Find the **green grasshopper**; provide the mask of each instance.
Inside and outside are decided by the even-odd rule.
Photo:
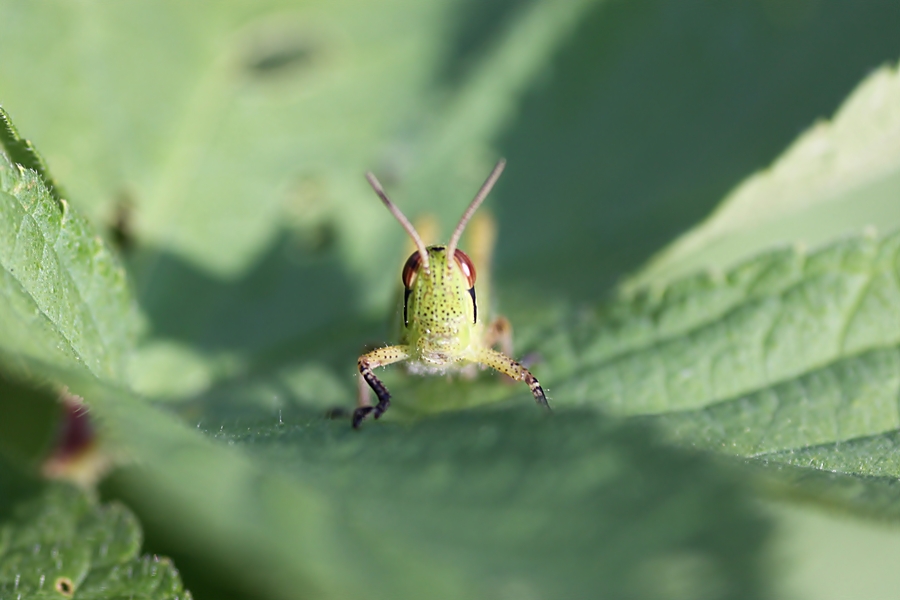
[[[500,159],[462,216],[447,246],[435,245],[426,247],[413,225],[388,197],[375,176],[370,172],[365,175],[372,188],[410,236],[416,248],[406,262],[401,274],[404,291],[402,333],[400,344],[378,348],[359,357],[360,389],[359,407],[353,413],[352,424],[355,429],[371,414],[378,420],[388,408],[391,396],[384,384],[374,375],[373,369],[406,360],[411,372],[423,374],[442,374],[459,371],[470,365],[489,367],[517,381],[526,381],[538,405],[550,408],[545,394],[539,382],[529,370],[511,357],[511,326],[505,318],[500,317],[486,326],[480,321],[475,289],[476,270],[472,260],[457,247],[464,229],[499,177],[505,166],[505,161]],[[378,399],[376,406],[371,405],[365,383],[374,391]],[[492,349],[497,343],[502,346],[506,353]]]

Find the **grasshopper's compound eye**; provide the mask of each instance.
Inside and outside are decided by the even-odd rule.
[[[408,289],[412,287],[421,264],[421,257],[418,251],[412,253],[404,265],[402,273],[402,280],[404,287]]]
[[[467,280],[469,288],[473,288],[476,280],[476,273],[474,265],[471,260],[463,251],[456,249],[455,252],[455,259]]]

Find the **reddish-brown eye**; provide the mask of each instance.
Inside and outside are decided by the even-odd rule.
[[[405,288],[411,288],[419,269],[421,261],[421,257],[418,252],[413,252],[406,262],[402,272],[402,281]]]
[[[474,265],[471,260],[463,251],[456,249],[455,252],[455,258],[468,282],[468,287],[473,289],[476,279],[476,273]]]

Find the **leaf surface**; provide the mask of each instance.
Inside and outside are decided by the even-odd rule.
[[[818,122],[802,135],[768,168],[748,178],[729,194],[711,216],[660,253],[649,265],[629,280],[627,289],[649,284],[662,284],[692,271],[705,268],[723,269],[770,246],[787,243],[801,243],[816,246],[840,236],[868,228],[889,232],[900,227],[900,211],[896,200],[900,182],[900,76],[897,63],[883,66],[868,76],[846,100],[831,119]]]
[[[57,201],[50,193],[37,173],[11,162],[5,154],[0,151],[0,296],[0,347],[65,367],[75,361],[96,375],[113,380],[123,377],[128,352],[132,349],[140,324],[137,309],[132,300],[125,273],[115,258],[85,220],[64,201]]]
[[[16,506],[9,516],[0,522],[0,596],[13,598],[80,598],[102,600],[126,597],[143,600],[189,600],[192,596],[183,587],[178,572],[169,560],[155,556],[138,556],[142,539],[139,525],[130,511],[120,504],[96,505],[82,492],[60,484],[49,484],[39,495]]]
[[[399,2],[370,7],[351,2],[333,5],[233,4],[216,11],[183,4],[82,5],[10,4],[0,8],[0,21],[26,24],[0,40],[0,54],[34,56],[36,62],[0,61],[0,87],[6,88],[77,200],[99,225],[117,204],[134,202],[139,248],[130,260],[155,336],[122,368],[130,344],[100,330],[80,337],[43,314],[37,275],[9,293],[0,322],[8,364],[26,358],[32,371],[81,388],[110,439],[145,466],[122,473],[120,487],[150,525],[217,573],[224,566],[240,587],[278,597],[347,597],[384,593],[386,597],[569,596],[589,591],[634,597],[765,597],[758,559],[765,532],[742,487],[705,458],[657,444],[658,430],[685,445],[730,452],[821,500],[850,487],[882,502],[876,515],[892,511],[890,436],[896,426],[896,238],[865,236],[810,251],[770,250],[772,240],[740,247],[716,273],[680,279],[680,262],[652,281],[654,288],[593,312],[567,296],[603,290],[672,228],[645,233],[638,212],[668,222],[664,208],[747,172],[697,151],[710,135],[714,154],[745,139],[721,134],[723,121],[705,120],[718,99],[698,104],[702,119],[681,121],[693,99],[672,105],[671,63],[655,63],[646,87],[626,86],[647,64],[637,53],[618,61],[572,60],[571,86],[594,85],[619,99],[580,108],[565,104],[543,114],[535,134],[574,123],[583,132],[549,148],[556,189],[529,185],[545,177],[536,150],[551,134],[523,145],[525,171],[499,208],[508,244],[500,262],[519,273],[497,287],[516,324],[517,352],[541,351],[537,371],[558,411],[550,420],[534,412],[525,389],[484,378],[471,382],[385,376],[397,400],[387,418],[357,433],[320,417],[326,407],[353,403],[353,361],[363,344],[390,339],[378,325],[397,274],[388,275],[402,238],[358,174],[375,168],[411,215],[428,208],[453,217],[471,194],[455,184],[479,180],[495,140],[549,62],[549,56],[576,27],[571,60],[588,39],[613,50],[638,33],[651,39],[694,17],[681,5],[652,4],[657,26],[622,4],[608,29],[595,25],[607,13],[592,10],[590,27],[578,25],[589,3],[513,3],[469,68],[451,82],[433,80],[452,36],[450,22],[472,14],[451,3],[415,5]],[[32,78],[77,72],[66,106],[33,99]],[[60,304],[59,314],[95,313],[137,327],[102,295]],[[588,127],[582,117],[610,106],[661,106],[621,121],[629,126]],[[169,398],[184,423],[109,380],[137,384],[154,396]],[[46,241],[29,243],[10,269],[42,269]],[[810,201],[780,239],[805,239],[797,222],[820,215],[821,202]],[[714,165],[694,182],[667,153]],[[506,400],[507,406],[420,417],[422,411]],[[724,40],[744,39],[713,17],[687,31],[721,31]],[[848,175],[849,188],[890,212],[871,187]],[[720,112],[729,124],[756,95],[741,95]],[[678,35],[667,38],[692,64],[706,65]],[[25,204],[15,195],[0,211],[18,224]],[[607,154],[583,154],[609,131],[617,134]],[[103,383],[57,369],[84,362]],[[817,241],[833,241],[835,230],[816,224]],[[607,215],[601,194],[627,207]],[[804,180],[813,191],[823,171],[810,168]],[[874,134],[848,150],[863,157]],[[653,423],[619,423],[599,411]],[[91,273],[90,252],[73,263]],[[767,41],[770,30],[759,26],[751,39]],[[619,253],[614,240],[641,239]],[[715,41],[705,46],[710,57],[726,46]],[[39,228],[58,217],[31,215]],[[769,103],[792,95],[784,84]],[[840,477],[820,469],[839,464]],[[419,420],[402,421],[404,407]]]
[[[357,433],[344,421],[327,421],[317,413],[292,412],[275,421],[261,412],[254,418],[200,421],[209,440],[118,390],[70,379],[73,389],[91,397],[107,429],[132,432],[118,439],[129,453],[143,458],[144,470],[122,472],[117,481],[137,510],[187,551],[232,568],[233,580],[252,587],[255,595],[336,597],[417,598],[427,595],[449,598],[499,596],[572,597],[595,594],[641,598],[679,598],[684,590],[709,598],[765,597],[758,554],[769,530],[740,492],[741,486],[702,457],[654,444],[652,431],[580,410],[548,416],[536,411],[502,409],[447,413],[408,425],[387,423]],[[660,569],[673,573],[674,580],[649,577]],[[237,568],[248,561],[258,565],[252,575]]]

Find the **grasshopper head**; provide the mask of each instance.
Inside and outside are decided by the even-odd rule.
[[[402,281],[405,288],[403,313],[404,343],[415,347],[415,354],[423,363],[438,369],[464,358],[478,321],[475,287],[476,272],[473,263],[465,253],[456,247],[468,222],[490,191],[505,166],[505,161],[500,159],[460,219],[447,246],[425,246],[420,236],[407,218],[390,200],[373,174],[367,173],[367,179],[384,204],[401,224],[415,243],[416,249],[406,262],[402,272]]]
[[[404,286],[404,327],[410,327],[411,315],[413,323],[434,332],[458,329],[468,323],[475,324],[477,320],[477,308],[475,292],[476,270],[471,260],[462,250],[454,249],[453,260],[449,259],[448,247],[440,246],[430,246],[426,250],[432,270],[424,270],[419,252],[412,253],[404,266],[401,279]],[[454,331],[447,331],[448,336]]]
[[[404,342],[416,348],[414,354],[424,363],[436,368],[451,364],[462,358],[476,336],[473,332],[478,321],[475,287],[475,268],[468,256],[462,250],[456,249],[451,257],[446,246],[430,246],[426,250],[431,267],[428,271],[423,267],[421,258],[416,251],[407,260],[402,273],[404,288],[403,320],[404,328]]]

